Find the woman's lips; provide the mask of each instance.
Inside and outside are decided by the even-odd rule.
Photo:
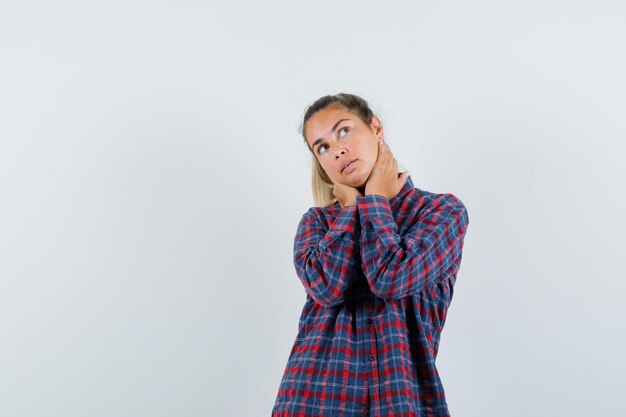
[[[347,173],[352,169],[354,165],[357,160],[356,159],[352,161],[343,169],[342,173]]]

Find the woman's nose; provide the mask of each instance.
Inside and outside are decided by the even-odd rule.
[[[336,156],[337,157],[338,157],[346,152],[345,148],[344,146],[340,144],[338,147],[337,151],[335,152]]]

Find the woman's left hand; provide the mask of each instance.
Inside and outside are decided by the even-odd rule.
[[[372,194],[377,194],[385,197],[390,200],[397,195],[404,185],[409,175],[408,171],[403,172],[398,177],[398,164],[387,144],[378,139],[378,152],[377,159],[366,183],[365,191],[365,195]]]
[[[333,194],[342,207],[347,206],[356,205],[356,195],[362,195],[357,188],[336,182],[334,183]]]

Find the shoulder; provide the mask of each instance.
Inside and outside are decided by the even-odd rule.
[[[337,202],[326,207],[312,206],[305,211],[301,216],[301,221],[318,221],[326,224],[331,223],[341,210],[341,205]]]
[[[419,204],[428,205],[434,205],[438,206],[442,205],[451,206],[465,207],[465,205],[461,199],[456,195],[452,193],[438,193],[415,187],[408,193],[411,200]]]
[[[467,208],[463,201],[455,194],[450,192],[444,193],[440,193],[418,188],[414,188],[409,193],[408,198],[403,205],[408,212],[408,218],[421,219],[443,220],[447,218],[456,218],[460,216],[468,221]]]

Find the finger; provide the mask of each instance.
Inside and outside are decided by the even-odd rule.
[[[393,154],[388,144],[385,144],[385,153],[388,159],[393,159]]]
[[[396,163],[396,158],[394,158],[393,153],[392,154],[390,147],[389,149],[389,145],[387,145],[387,160],[389,161],[389,165],[391,165],[396,171],[394,172],[398,172],[398,169]]]
[[[402,188],[405,184],[408,178],[408,174],[409,175],[408,171],[406,171],[402,173],[398,179],[400,188]]]
[[[388,144],[385,144],[386,149],[386,153],[391,154],[389,155],[393,155],[392,151],[391,150],[391,149]]]
[[[378,140],[378,153],[377,158],[375,162],[375,164],[381,164],[384,160],[384,145],[381,140]]]
[[[388,148],[386,143],[384,141],[380,140],[379,141],[379,152],[382,158],[380,159],[386,160],[387,154],[388,154],[387,149]]]

